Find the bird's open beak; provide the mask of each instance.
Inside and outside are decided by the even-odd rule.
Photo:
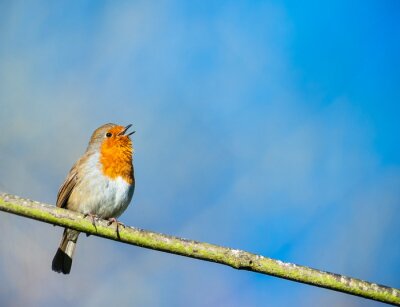
[[[124,130],[117,135],[125,135],[125,134],[127,131],[132,125],[133,124],[131,124],[127,125],[125,128],[124,126]],[[128,134],[126,135],[129,136],[135,133],[137,131],[134,131]]]

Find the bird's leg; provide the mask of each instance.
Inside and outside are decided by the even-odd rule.
[[[116,224],[116,228],[117,236],[120,240],[119,227],[119,226],[123,226],[121,227],[125,228],[125,225],[121,222],[120,222],[115,218],[109,218],[108,221],[108,226],[115,222]]]
[[[95,228],[97,233],[96,219],[98,219],[98,217],[94,214],[89,213],[85,213],[84,216],[84,218],[89,217],[91,219],[92,223],[92,224]],[[86,234],[87,238],[90,234]]]

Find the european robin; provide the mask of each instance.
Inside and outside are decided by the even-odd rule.
[[[135,132],[127,133],[131,125],[125,127],[109,123],[98,128],[93,133],[86,151],[82,157],[73,165],[66,179],[60,188],[57,197],[57,207],[80,212],[88,216],[101,218],[115,221],[125,210],[128,206],[134,193],[135,182],[132,161],[133,150],[130,135]],[[60,245],[52,262],[52,269],[57,272],[65,274],[70,274],[73,256],[79,234],[76,230],[65,228]]]

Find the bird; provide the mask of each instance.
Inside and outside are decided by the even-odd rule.
[[[128,129],[133,125],[122,126],[111,123],[107,123],[96,129],[93,133],[85,153],[77,161],[72,167],[58,192],[56,206],[78,212],[93,218],[92,223],[97,218],[107,219],[111,222],[117,222],[117,233],[119,223],[116,219],[125,211],[131,201],[135,187],[134,167],[132,162],[134,150],[130,136],[136,131],[128,133]],[[72,261],[77,242],[79,231],[65,228],[59,247],[52,261],[52,270],[59,273],[70,274]]]

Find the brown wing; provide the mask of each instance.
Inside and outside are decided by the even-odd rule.
[[[69,197],[77,181],[77,166],[79,162],[79,160],[71,169],[66,179],[60,188],[58,192],[56,206],[62,208],[66,208]]]

